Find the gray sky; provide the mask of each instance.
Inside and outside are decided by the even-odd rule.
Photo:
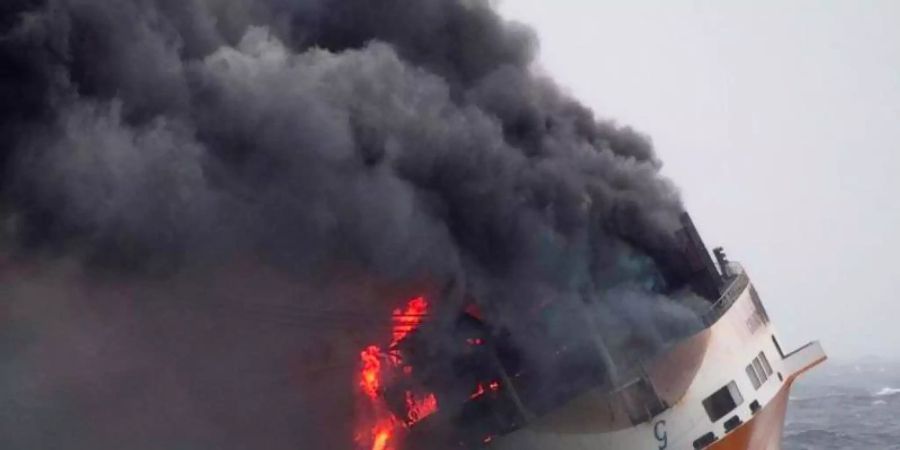
[[[681,186],[686,203],[708,245],[724,245],[731,259],[745,263],[788,347],[819,337],[832,357],[847,358],[875,354],[900,358],[900,179],[900,1],[711,1],[503,0],[499,6],[506,16],[532,25],[541,37],[541,67],[599,114],[632,125],[651,136],[665,165],[665,173]]]

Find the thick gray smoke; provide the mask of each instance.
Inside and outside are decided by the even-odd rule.
[[[0,265],[2,387],[0,391],[0,448],[197,448],[345,448],[352,433],[337,426],[332,437],[314,430],[345,411],[352,367],[321,373],[310,368],[322,341],[351,348],[378,332],[391,308],[421,285],[442,294],[437,309],[453,310],[471,297],[512,328],[521,307],[547,298],[597,303],[607,320],[632,295],[640,308],[623,315],[636,328],[654,320],[653,304],[659,301],[660,261],[682,209],[676,189],[664,178],[647,138],[601,120],[531,68],[537,43],[530,29],[503,20],[482,0],[4,0],[0,6]]]

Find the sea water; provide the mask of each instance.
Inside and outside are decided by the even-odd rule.
[[[900,363],[876,358],[869,358],[856,362],[829,361],[801,377],[793,387],[787,417],[783,445],[784,450],[860,449],[875,450],[900,450]]]

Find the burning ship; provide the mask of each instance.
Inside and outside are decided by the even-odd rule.
[[[71,364],[71,373],[112,360],[88,343],[115,341],[110,352],[128,362],[148,352],[147,403],[161,405],[128,427],[116,420],[135,417],[132,378],[58,375],[59,386],[86,377],[94,383],[61,396],[63,409],[79,419],[101,409],[104,417],[83,432],[112,435],[82,438],[86,448],[195,447],[216,434],[209,448],[348,448],[355,441],[362,450],[471,449],[599,449],[777,448],[789,387],[800,373],[825,358],[817,343],[786,354],[745,271],[717,251],[718,266],[708,254],[647,136],[596,115],[538,69],[536,32],[500,16],[489,0],[194,0],[7,0],[0,7],[0,266],[39,266],[28,278],[11,270],[0,296],[34,313],[47,330],[14,324],[1,330],[25,330],[15,365],[24,380],[48,378],[49,368]],[[57,408],[17,409],[60,394],[57,384],[46,382],[46,393],[9,399],[12,410],[40,427],[14,425],[0,430],[23,448],[74,448],[71,427],[55,431]],[[251,334],[207,314],[299,325],[289,340],[268,329]],[[272,391],[269,377],[294,370],[295,361],[316,368],[294,387]],[[198,422],[172,414],[171,405],[182,405],[185,390],[196,396]],[[62,326],[33,305],[36,297],[48,302],[47,311],[84,311]],[[369,285],[417,289],[405,304]],[[345,423],[355,406],[358,427],[324,434],[321,428]],[[370,314],[389,314],[396,305],[391,332]],[[617,70],[615,59],[583,52]],[[57,265],[77,268],[71,276],[59,277]],[[93,399],[77,409],[69,399]],[[419,292],[418,282],[442,286]],[[174,432],[156,425],[184,423]],[[302,347],[323,360],[314,365]],[[178,376],[159,376],[161,366]]]
[[[669,285],[685,286],[703,298],[700,329],[655,351],[645,351],[638,342],[625,346],[623,355],[615,355],[599,334],[580,342],[554,343],[552,362],[558,367],[568,366],[565,379],[534,375],[545,368],[531,367],[507,333],[492,326],[490,318],[471,303],[460,313],[443,345],[455,349],[435,348],[434,340],[420,337],[429,333],[429,301],[420,296],[394,312],[392,342],[383,350],[375,345],[363,350],[360,386],[370,406],[370,420],[357,438],[362,448],[380,450],[403,449],[465,448],[530,449],[723,449],[779,450],[791,386],[800,375],[827,358],[817,340],[788,353],[782,348],[775,328],[746,270],[738,263],[729,261],[721,248],[714,249],[714,262],[687,213],[682,216],[682,229],[675,233],[679,251],[663,256],[678,272],[666,274]],[[534,316],[543,318],[552,315],[552,306],[541,305]]]

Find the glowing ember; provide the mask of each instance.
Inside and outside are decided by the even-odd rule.
[[[411,392],[407,390],[406,395],[406,401],[408,413],[407,418],[408,419],[407,423],[411,425],[429,416],[437,411],[437,401],[434,394],[429,394],[421,399],[417,399],[415,395]]]
[[[470,394],[470,399],[475,399],[485,394],[485,392],[484,388],[480,383],[477,387],[476,391],[471,395]]]
[[[407,365],[403,365],[402,356],[399,351],[399,344],[422,323],[428,312],[428,303],[424,297],[418,297],[409,301],[405,308],[394,310],[392,317],[392,339],[386,355],[379,347],[374,345],[369,346],[359,354],[361,359],[359,385],[369,404],[371,410],[375,415],[374,425],[368,427],[369,431],[357,437],[357,441],[363,449],[380,450],[393,450],[392,440],[396,439],[397,432],[403,425],[410,426],[435,413],[438,409],[437,399],[432,392],[418,397],[413,391],[405,391],[406,409],[405,421],[401,422],[390,413],[380,395],[383,374],[382,363],[386,361],[390,369],[396,369],[405,376],[411,375],[413,368]]]
[[[500,387],[500,383],[497,381],[493,381],[488,383],[486,387],[484,383],[478,384],[474,393],[470,395],[470,399],[475,399],[482,396],[486,393],[488,389],[493,392],[498,391]]]

